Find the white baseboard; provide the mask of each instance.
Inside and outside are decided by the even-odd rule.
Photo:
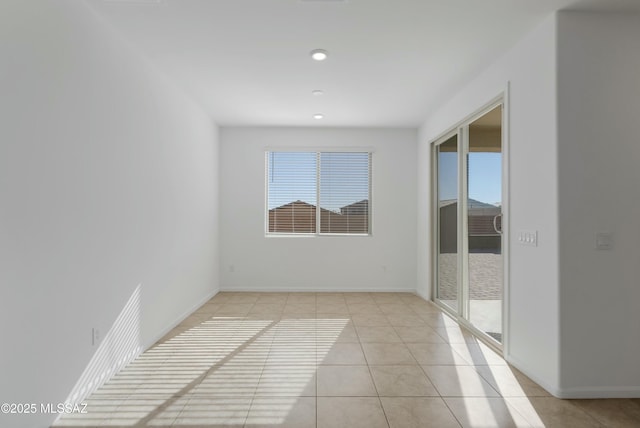
[[[215,289],[202,298],[179,316],[172,322],[169,323],[166,328],[162,329],[160,333],[155,336],[149,343],[145,343],[143,352],[147,350],[168,333],[188,317],[205,303],[213,297],[220,292],[220,289]]]
[[[551,385],[549,382],[534,375],[532,371],[520,361],[507,354],[504,359],[527,376],[555,397],[562,399],[596,399],[619,398],[640,398],[640,386],[590,386],[570,388],[562,388],[556,385]]]
[[[537,376],[530,370],[528,366],[516,358],[509,354],[505,354],[504,357],[506,361],[528,377],[543,388],[552,395],[558,398],[563,398],[559,395],[560,391],[557,386],[558,385],[553,385],[548,381]]]
[[[342,287],[305,288],[287,287],[268,288],[252,287],[246,287],[224,286],[220,288],[220,292],[266,292],[264,293],[273,292],[312,292],[316,293],[329,292],[386,292],[409,293],[416,294],[416,290],[413,288],[364,288]]]
[[[589,387],[569,388],[561,388],[559,391],[558,398],[569,399],[598,399],[621,398],[640,398],[640,386],[616,386],[612,387],[593,386]]]

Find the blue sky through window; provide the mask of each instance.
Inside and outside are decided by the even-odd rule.
[[[469,154],[469,186],[468,190],[469,198],[490,204],[501,203],[501,191],[502,157],[501,153],[477,152],[473,152]],[[457,183],[458,177],[457,158],[458,152],[439,152],[439,166],[438,170],[439,176],[439,196],[440,200],[448,200],[457,198]]]
[[[339,212],[340,208],[360,201],[369,199],[369,153],[332,153],[320,153],[320,207],[329,210]]]
[[[494,205],[501,204],[501,197],[502,191],[501,187],[502,181],[502,157],[501,153],[480,152],[469,153],[469,183],[468,190],[469,198],[479,201]]]
[[[267,152],[268,161],[268,208],[271,209],[297,201],[302,201],[316,206],[317,191],[316,186],[317,175],[316,170],[316,152]]]
[[[363,152],[350,153],[344,152],[322,152],[320,156],[320,204],[322,208],[338,212],[340,208],[353,203],[369,199],[369,153]],[[267,152],[268,210],[297,201],[302,201],[315,206],[317,202],[317,152]]]

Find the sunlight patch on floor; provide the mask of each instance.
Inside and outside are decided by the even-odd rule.
[[[128,365],[89,398],[90,413],[86,415],[70,415],[60,420],[61,426],[90,426],[99,420],[102,425],[132,426],[144,424],[149,426],[194,425],[209,424],[242,425],[249,416],[250,423],[278,425],[287,420],[293,408],[298,406],[300,397],[315,397],[317,363],[325,357],[349,320],[341,319],[290,318],[277,320],[236,317],[212,316],[176,335],[157,344]]]

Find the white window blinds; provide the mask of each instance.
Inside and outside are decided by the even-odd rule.
[[[267,161],[268,217],[268,231],[272,233],[316,233],[317,177],[317,154],[313,152],[267,152]]]
[[[282,152],[272,151],[266,153],[267,207],[267,231],[271,233],[294,234],[370,234],[370,196],[371,152]]]
[[[319,153],[320,161],[319,197],[320,215],[320,233],[357,234],[367,234],[369,230],[369,183],[370,153],[344,153],[340,152],[328,153]]]

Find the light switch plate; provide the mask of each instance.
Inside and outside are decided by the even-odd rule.
[[[530,246],[537,247],[538,243],[538,238],[536,230],[520,230],[517,236],[517,240],[518,244],[525,246]]]

